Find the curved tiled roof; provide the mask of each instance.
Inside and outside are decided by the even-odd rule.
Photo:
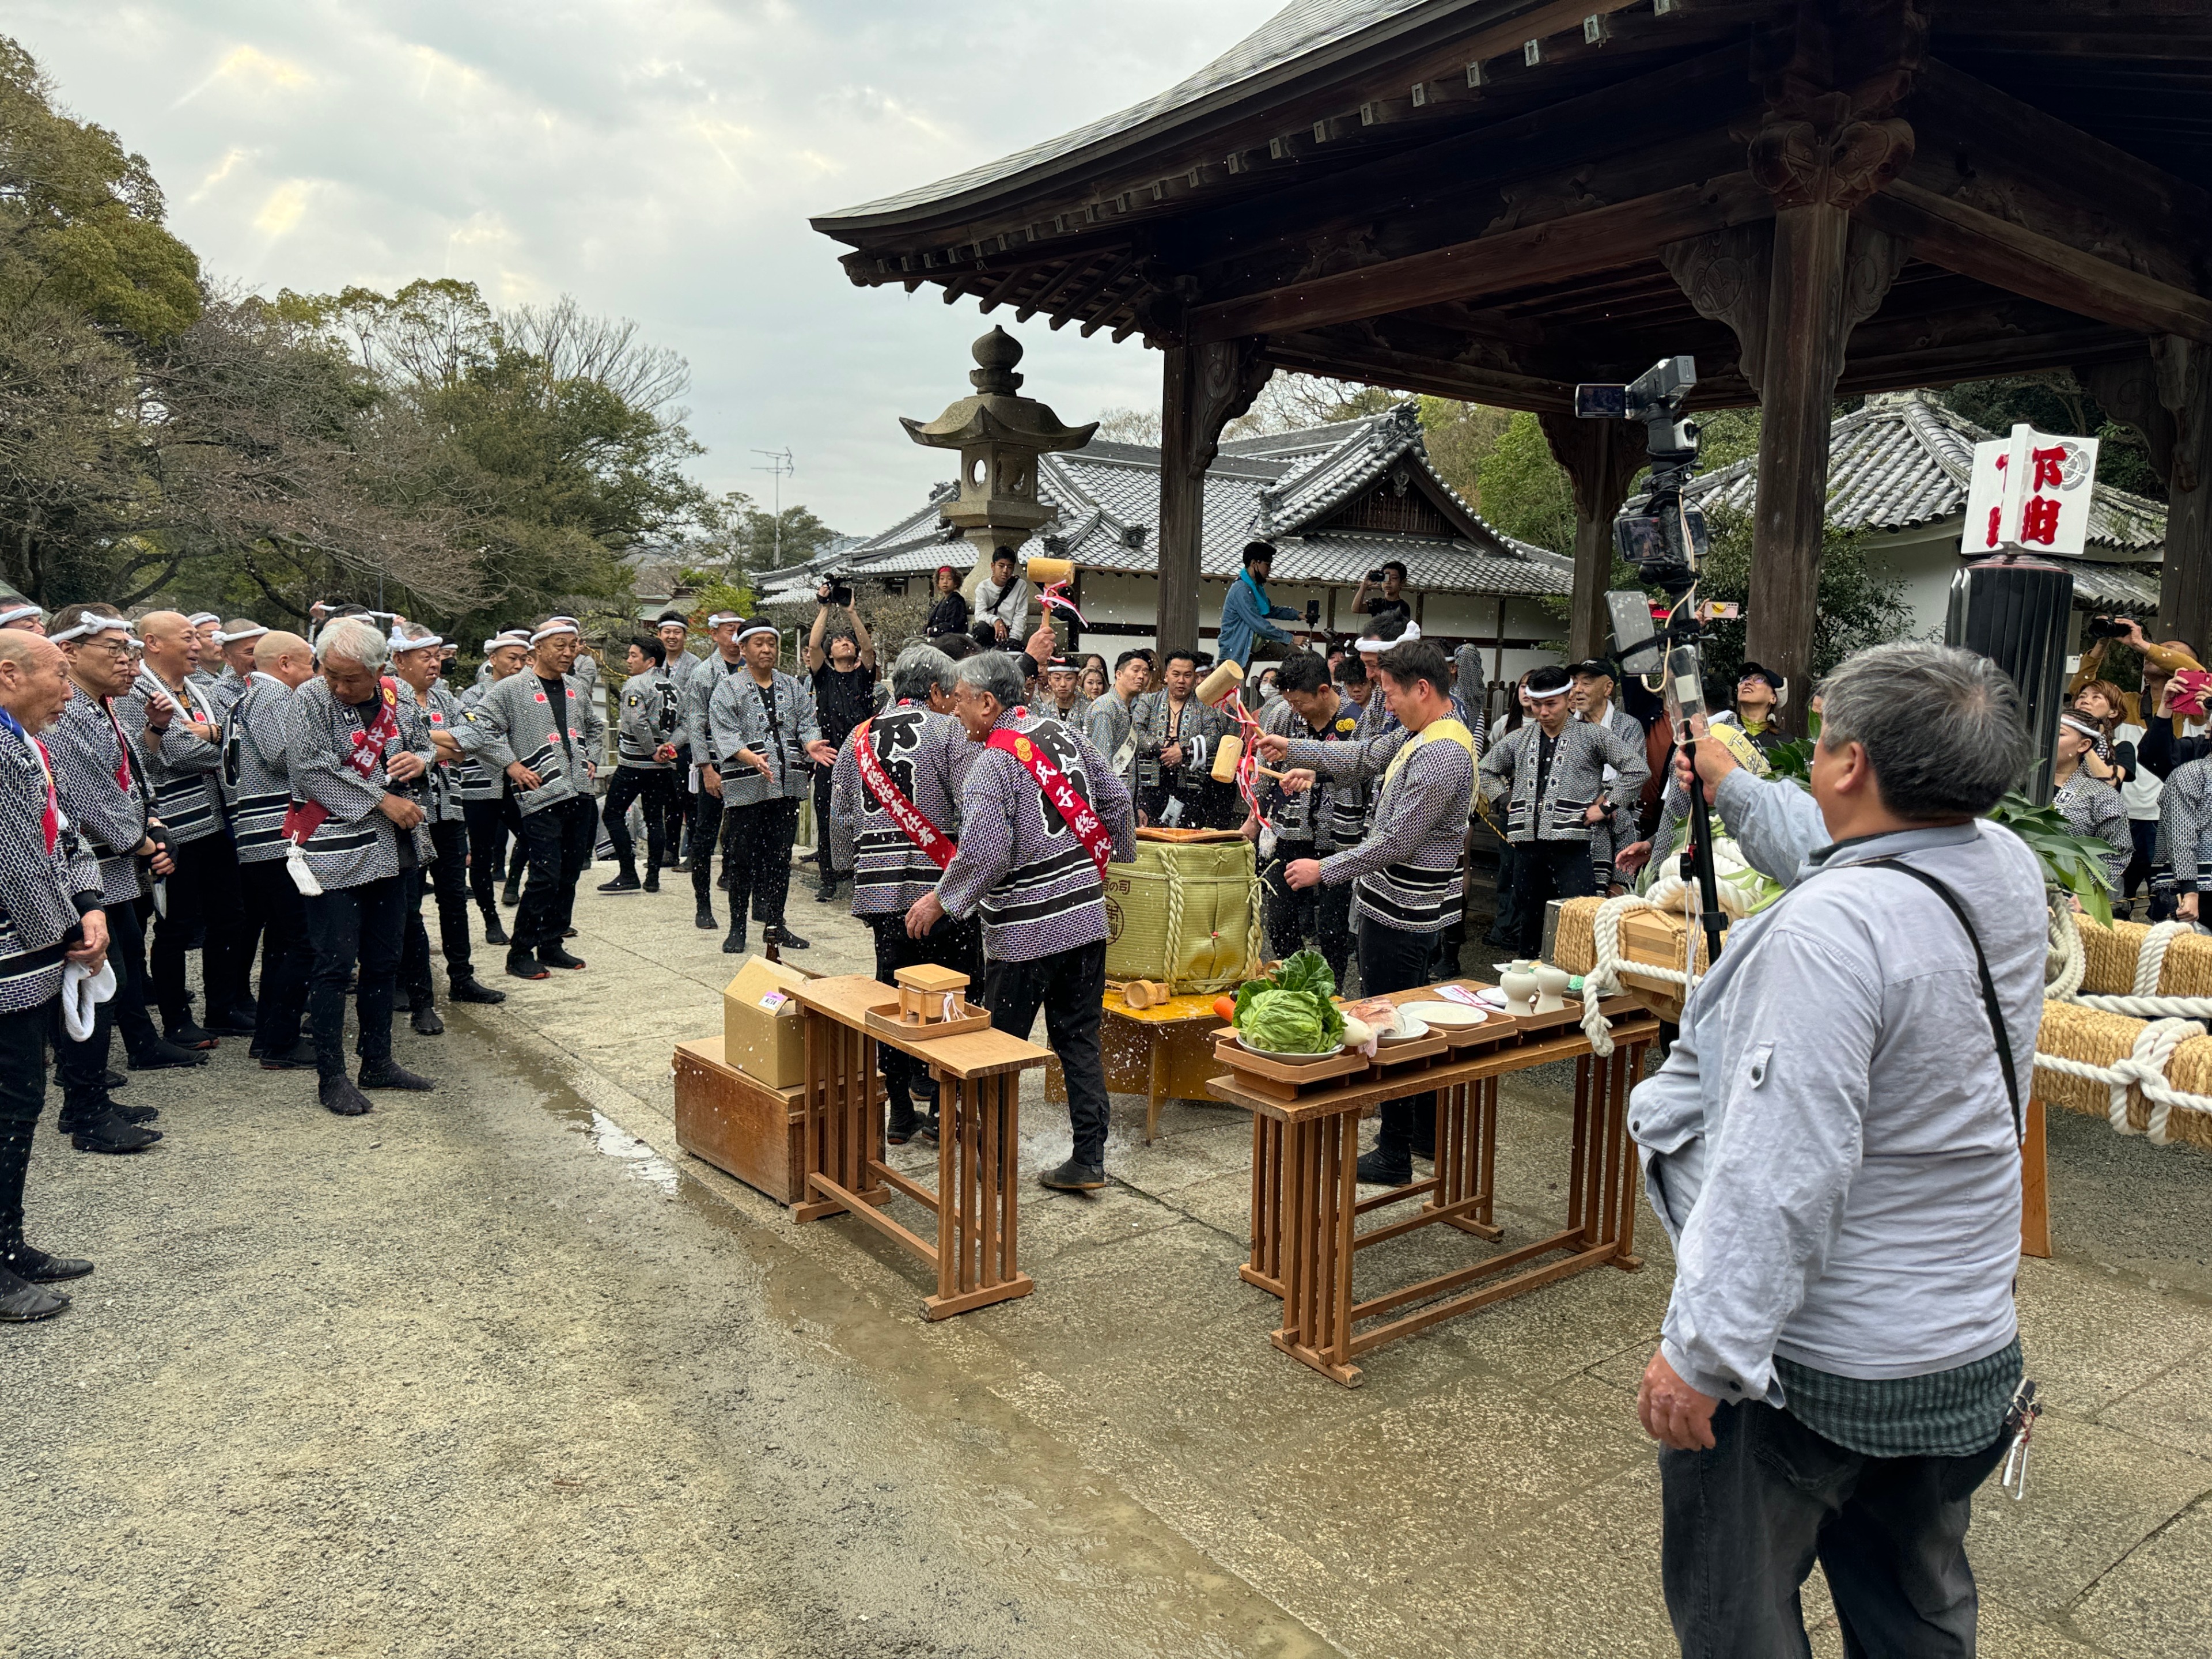
[[[1101,142],[1188,110],[1194,105],[1430,0],[1294,0],[1255,33],[1175,86],[1136,105],[1018,152],[970,168],[933,184],[816,217],[817,227],[899,214],[1001,184],[1023,173],[1042,168]]]
[[[1970,483],[1974,446],[1995,436],[1948,409],[1923,391],[1870,396],[1862,407],[1831,425],[1827,517],[1838,528],[1891,532],[1920,527],[1963,515]],[[2087,534],[2089,543],[2113,555],[2142,559],[2162,556],[2166,515],[2162,505],[2104,483],[2094,484]],[[1698,479],[1686,493],[1706,503],[1719,502],[1748,514],[1754,505],[1757,459],[1747,458]]]

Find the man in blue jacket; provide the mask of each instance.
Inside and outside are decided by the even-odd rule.
[[[1304,647],[1305,635],[1287,634],[1274,626],[1273,619],[1299,620],[1299,613],[1291,608],[1272,605],[1265,589],[1275,550],[1267,542],[1255,541],[1247,544],[1243,556],[1243,569],[1238,580],[1231,584],[1224,607],[1218,634],[1218,660],[1236,662],[1241,670],[1248,668],[1256,639],[1261,636],[1290,646]]]

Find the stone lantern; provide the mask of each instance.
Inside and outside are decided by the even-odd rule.
[[[1097,422],[1077,428],[1063,426],[1048,405],[1017,394],[1024,378],[1013,371],[1024,349],[997,325],[971,348],[978,368],[969,376],[977,393],[959,400],[927,423],[902,417],[902,423],[917,444],[959,451],[961,465],[957,496],[943,505],[939,516],[975,545],[978,571],[986,572],[994,548],[1018,549],[1032,532],[1055,517],[1055,510],[1038,499],[1036,460],[1040,453],[1082,448],[1097,431]]]

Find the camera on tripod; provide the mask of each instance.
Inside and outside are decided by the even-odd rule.
[[[1641,511],[1621,513],[1613,523],[1618,553],[1645,580],[1676,598],[1691,584],[1711,545],[1703,513],[1682,499],[1682,487],[1691,479],[1698,455],[1698,427],[1681,416],[1681,405],[1697,380],[1693,357],[1685,356],[1665,358],[1628,384],[1580,384],[1575,389],[1575,412],[1579,417],[1637,421],[1644,423],[1652,474]]]

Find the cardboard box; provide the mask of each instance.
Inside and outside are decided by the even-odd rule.
[[[805,1118],[802,1088],[772,1089],[725,1063],[722,1040],[712,1037],[679,1044],[675,1054],[675,1127],[680,1147],[784,1204],[797,1203],[802,1196]]]
[[[807,980],[801,971],[755,957],[748,960],[724,990],[723,1060],[773,1089],[787,1088],[803,1083],[805,1063],[804,1011],[792,994]]]

